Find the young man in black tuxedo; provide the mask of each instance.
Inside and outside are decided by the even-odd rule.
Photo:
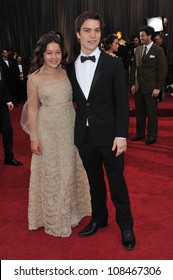
[[[133,232],[133,219],[131,214],[129,197],[127,188],[123,173],[124,167],[124,153],[127,147],[126,139],[128,132],[128,121],[129,115],[127,82],[126,80],[124,67],[121,58],[114,58],[99,49],[98,47],[101,37],[101,30],[104,25],[102,18],[95,12],[86,11],[77,17],[75,24],[75,31],[81,47],[81,52],[77,59],[68,66],[67,71],[73,88],[74,100],[76,104],[75,144],[78,148],[81,157],[88,176],[90,186],[92,209],[92,218],[90,222],[79,234],[82,238],[95,234],[99,228],[107,227],[108,219],[108,211],[106,203],[107,195],[104,177],[103,163],[106,171],[109,183],[112,202],[116,208],[116,221],[121,230],[122,236],[122,244],[127,249],[133,249],[136,243],[135,236]]]
[[[11,111],[12,110],[14,106],[12,102],[11,103],[11,98],[6,88],[4,83],[3,74],[1,66],[1,61],[0,64],[0,131],[2,135],[2,139],[4,152],[4,164],[12,165],[15,166],[19,166],[24,165],[19,161],[18,161],[14,158],[14,154],[12,149],[13,147],[13,132],[9,111]]]

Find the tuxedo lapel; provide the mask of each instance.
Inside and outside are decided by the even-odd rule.
[[[150,56],[151,53],[153,52],[154,48],[155,45],[153,44],[146,55],[147,57]]]
[[[7,64],[3,59],[2,61],[3,67],[6,67],[4,68],[9,69],[9,65],[8,67],[9,64],[9,60],[8,62],[8,66]]]
[[[104,52],[101,52],[98,62],[95,72],[91,86],[88,98],[89,98],[89,97],[91,94],[100,76],[102,72],[104,63],[106,58],[106,56]]]
[[[78,90],[80,94],[86,99],[84,94],[77,80],[75,69],[75,65],[73,62],[73,67],[71,73],[71,79],[75,89],[78,93]]]
[[[137,67],[141,67],[142,61],[142,46],[138,46],[140,47],[137,47],[135,54],[136,61],[136,65]]]

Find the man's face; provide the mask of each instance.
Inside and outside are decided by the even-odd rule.
[[[81,47],[82,52],[87,55],[89,55],[96,49],[99,44],[101,38],[101,34],[100,21],[92,19],[89,19],[85,21],[81,27],[80,32],[78,32],[76,33],[77,37],[80,41]]]
[[[155,41],[157,45],[162,44],[162,40],[163,40],[160,36],[156,36]]]
[[[151,35],[147,36],[146,32],[145,31],[141,31],[140,34],[140,38],[141,44],[143,44],[148,45],[151,41]]]
[[[7,50],[3,50],[2,55],[2,57],[7,58],[8,58],[8,51]]]
[[[135,37],[133,41],[135,46],[137,46],[139,44],[139,40],[136,36],[136,39]]]

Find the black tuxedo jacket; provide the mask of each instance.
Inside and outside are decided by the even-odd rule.
[[[86,99],[80,87],[76,77],[74,61],[70,63],[67,68],[67,72],[73,88],[73,98],[76,105],[75,138],[75,143],[77,147],[84,141],[87,120],[88,118],[90,132],[92,137],[96,144],[101,145],[112,145],[113,140],[116,136],[123,137],[127,137],[128,133],[128,120],[129,116],[128,95],[127,83],[123,64],[121,58],[114,58],[102,51],[98,62],[92,83],[88,99]]]
[[[9,65],[8,67],[6,63],[1,57],[1,63],[2,69],[4,76],[4,80],[6,84],[6,86],[10,88],[11,90],[11,86],[13,88],[15,84],[19,82],[19,74],[20,74],[19,70],[18,65],[15,59],[11,58],[13,59],[8,59]]]
[[[1,64],[0,62],[0,73],[1,77],[0,84],[0,107],[1,107],[0,109],[5,108],[7,108],[8,110],[7,103],[10,102],[11,102],[11,97],[8,91],[7,90],[6,86],[4,82],[4,78],[2,69]]]

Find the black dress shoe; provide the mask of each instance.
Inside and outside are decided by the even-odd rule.
[[[129,250],[133,249],[135,247],[136,243],[136,239],[134,234],[132,230],[131,229],[129,230],[123,230],[122,233],[122,243],[125,248]]]
[[[131,137],[131,141],[137,141],[145,138],[146,137],[136,136],[132,138]]]
[[[152,144],[156,142],[156,139],[154,138],[148,138],[145,142],[146,145],[148,145]]]
[[[4,164],[7,165],[20,166],[24,165],[23,164],[22,162],[15,160],[17,159],[14,159],[10,160],[4,160]]]
[[[87,237],[91,235],[95,234],[98,229],[103,228],[107,226],[107,221],[105,222],[100,223],[92,221],[83,229],[83,230],[79,232],[79,236],[82,237]]]

